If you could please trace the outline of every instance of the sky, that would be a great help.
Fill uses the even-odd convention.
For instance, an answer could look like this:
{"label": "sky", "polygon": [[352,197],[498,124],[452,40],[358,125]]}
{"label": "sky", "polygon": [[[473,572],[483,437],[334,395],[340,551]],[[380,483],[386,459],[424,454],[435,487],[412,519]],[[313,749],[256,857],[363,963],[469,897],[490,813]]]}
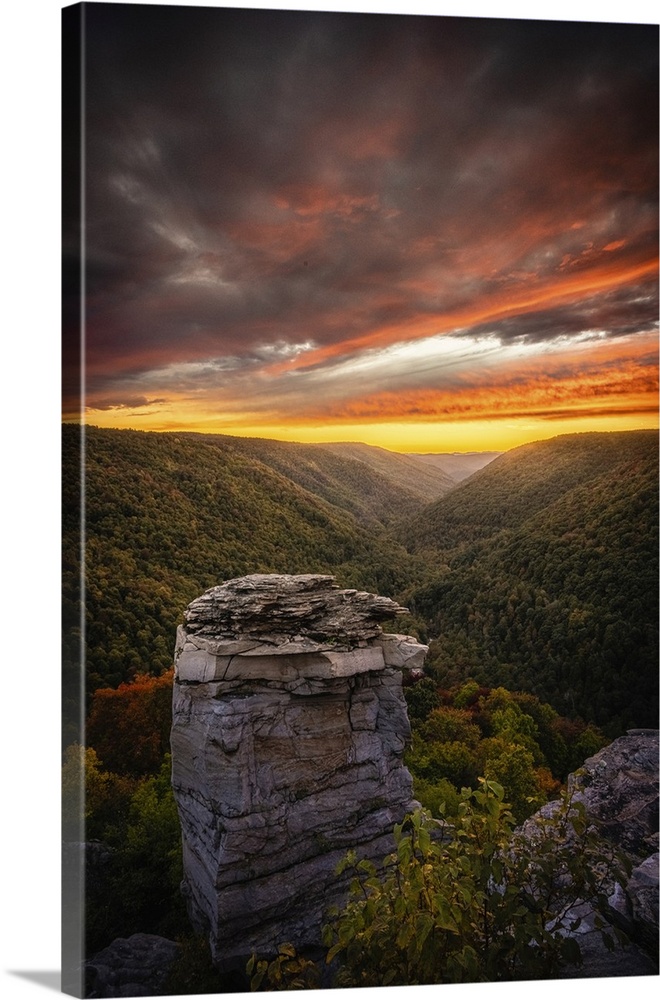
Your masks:
{"label": "sky", "polygon": [[[65,298],[63,418],[107,427],[214,432],[302,441],[358,440],[403,452],[499,450],[568,432],[658,427],[658,26],[472,18],[93,4],[86,7],[85,44],[83,392],[78,375],[78,307],[75,292]],[[79,267],[74,219],[65,229],[65,273],[75,275]],[[71,130],[70,169],[78,153]]]}

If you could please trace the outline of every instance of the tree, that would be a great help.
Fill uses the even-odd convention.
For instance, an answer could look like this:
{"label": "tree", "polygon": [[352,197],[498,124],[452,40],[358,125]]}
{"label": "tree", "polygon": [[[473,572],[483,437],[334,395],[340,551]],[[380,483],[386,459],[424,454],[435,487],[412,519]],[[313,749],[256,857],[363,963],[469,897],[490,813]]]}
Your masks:
{"label": "tree", "polygon": [[171,756],[167,754],[157,775],[144,780],[139,784],[132,797],[125,839],[118,853],[121,872],[120,891],[128,925],[132,923],[136,929],[157,928],[159,933],[170,933],[181,925],[185,907],[180,892],[180,886],[183,875],[180,828],[177,809],[171,786]]}
{"label": "tree", "polygon": [[110,843],[114,840],[113,831],[120,830],[127,820],[131,797],[135,789],[136,782],[128,777],[110,772],[103,768],[96,752],[92,747],[86,748],[78,744],[72,744],[65,752],[62,773],[62,811],[64,840],[103,840]]}
{"label": "tree", "polygon": [[442,743],[456,741],[461,742],[469,746],[476,746],[482,736],[479,728],[473,721],[471,713],[465,710],[447,706],[432,709],[425,721],[418,726],[418,731],[425,741]]}
{"label": "tree", "polygon": [[[142,932],[174,936],[188,928],[184,904],[180,889],[182,874],[181,833],[171,785],[171,758],[167,754],[157,775],[130,782],[133,790],[123,805],[123,813],[109,823],[106,809],[91,814],[90,821],[106,853],[102,867],[92,872],[86,887],[86,939],[91,952],[106,946],[113,938]],[[127,780],[110,773],[110,788],[114,780]]]}
{"label": "tree", "polygon": [[517,822],[521,822],[528,817],[546,801],[543,793],[532,753],[525,746],[501,737],[492,737],[482,741],[479,746],[482,773],[488,778],[500,784],[505,788],[512,812]]}
{"label": "tree", "polygon": [[474,680],[469,679],[459,690],[454,697],[454,706],[457,708],[463,708],[475,702],[479,693],[479,686]]}
{"label": "tree", "polygon": [[467,785],[471,786],[476,783],[478,772],[477,758],[473,747],[459,741],[433,742],[425,742],[418,733],[413,732],[411,748],[406,752],[406,761],[414,775],[431,782],[437,782],[444,778],[457,788]]}
{"label": "tree", "polygon": [[113,772],[138,777],[156,773],[169,749],[173,669],[157,677],[139,673],[131,683],[121,683],[117,689],[103,688],[94,692],[86,728],[87,741],[96,751],[105,768]]}
{"label": "tree", "polygon": [[425,676],[414,683],[404,688],[408,714],[411,721],[424,721],[431,711],[440,705],[440,698],[437,692],[437,686],[433,679]]}

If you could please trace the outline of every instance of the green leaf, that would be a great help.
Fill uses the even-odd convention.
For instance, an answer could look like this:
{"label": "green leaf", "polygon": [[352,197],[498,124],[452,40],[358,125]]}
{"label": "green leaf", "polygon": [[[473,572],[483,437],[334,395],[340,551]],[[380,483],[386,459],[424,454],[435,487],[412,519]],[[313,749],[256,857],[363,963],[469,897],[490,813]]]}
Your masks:
{"label": "green leaf", "polygon": [[336,956],[342,952],[345,948],[345,944],[341,942],[337,942],[336,944],[329,949],[326,955],[326,964],[330,964]]}
{"label": "green leaf", "polygon": [[414,927],[408,923],[404,923],[400,928],[396,940],[397,947],[404,948],[409,944],[414,932]]}
{"label": "green leaf", "polygon": [[454,918],[450,911],[448,902],[443,899],[439,901],[438,914],[436,915],[435,922],[439,928],[457,933],[458,931],[458,927]]}
{"label": "green leaf", "polygon": [[420,951],[429,934],[433,930],[434,924],[433,917],[427,912],[421,913],[417,922],[416,937]]}
{"label": "green leaf", "polygon": [[566,937],[562,940],[561,947],[561,956],[564,962],[573,965],[578,965],[582,964],[582,956],[580,946],[574,937]]}
{"label": "green leaf", "polygon": [[606,931],[602,930],[601,935],[603,942],[609,951],[615,951],[615,943],[612,937]]}

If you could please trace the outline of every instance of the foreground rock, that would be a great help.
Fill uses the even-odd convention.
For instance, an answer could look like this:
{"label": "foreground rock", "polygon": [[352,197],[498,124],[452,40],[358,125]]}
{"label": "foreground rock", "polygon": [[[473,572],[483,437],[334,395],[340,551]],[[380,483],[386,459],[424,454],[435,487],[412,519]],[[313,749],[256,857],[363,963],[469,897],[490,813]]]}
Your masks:
{"label": "foreground rock", "polygon": [[639,863],[658,851],[658,808],[659,798],[658,775],[659,735],[658,730],[630,730],[627,735],[619,738],[586,761],[582,768],[570,777],[568,787],[576,799],[584,803],[588,816],[597,821],[600,832],[608,840],[624,851],[632,861]]}
{"label": "foreground rock", "polygon": [[[658,774],[659,735],[657,730],[631,730],[587,760],[577,772],[569,776],[568,789],[574,801],[583,802],[587,817],[605,840],[612,844],[628,859],[632,871],[625,885],[612,885],[606,910],[600,914],[613,926],[623,930],[631,942],[626,948],[607,949],[597,925],[597,914],[589,907],[576,908],[574,916],[580,916],[582,922],[576,936],[580,944],[584,965],[578,970],[568,969],[565,975],[583,977],[654,975],[658,972]],[[557,803],[549,803],[538,814],[552,819]],[[534,837],[535,816],[522,826],[525,834]]]}
{"label": "foreground rock", "polygon": [[391,850],[390,830],[413,807],[411,778],[401,759],[410,732],[402,686],[401,669],[420,669],[427,648],[408,636],[382,634],[380,622],[405,610],[387,598],[336,588],[330,576],[253,575],[215,587],[190,604],[176,642],[172,732],[173,786],[181,820],[186,894],[193,923],[208,932],[214,961],[222,967],[241,962],[254,951],[264,956],[286,940],[301,948],[318,945],[325,910],[342,901],[347,889],[334,870],[349,848],[378,861]]}
{"label": "foreground rock", "polygon": [[[596,973],[602,975],[658,974],[658,829],[659,797],[658,772],[659,735],[657,730],[631,730],[585,762],[583,768],[571,777],[569,788],[585,806],[589,818],[596,822],[601,835],[626,855],[633,869],[625,886],[614,886],[606,915],[613,925],[625,931],[632,944],[622,952],[604,954],[595,936],[588,952],[588,967],[608,970]],[[619,971],[614,971],[613,964],[619,958]]]}
{"label": "foreground rock", "polygon": [[179,945],[173,941],[151,934],[137,933],[128,938],[116,938],[110,945],[85,964],[86,997],[95,998],[127,997],[165,995],[167,981],[172,965],[179,953]]}

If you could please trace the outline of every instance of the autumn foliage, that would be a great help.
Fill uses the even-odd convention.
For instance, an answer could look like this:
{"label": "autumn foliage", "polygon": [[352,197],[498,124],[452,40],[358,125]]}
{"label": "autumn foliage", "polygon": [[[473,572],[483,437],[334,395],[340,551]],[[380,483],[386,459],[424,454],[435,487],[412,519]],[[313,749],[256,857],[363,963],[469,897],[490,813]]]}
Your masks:
{"label": "autumn foliage", "polygon": [[86,734],[87,745],[93,746],[106,769],[112,772],[137,777],[156,773],[169,749],[173,668],[157,677],[140,674],[130,683],[121,683],[117,689],[102,688],[93,693]]}

